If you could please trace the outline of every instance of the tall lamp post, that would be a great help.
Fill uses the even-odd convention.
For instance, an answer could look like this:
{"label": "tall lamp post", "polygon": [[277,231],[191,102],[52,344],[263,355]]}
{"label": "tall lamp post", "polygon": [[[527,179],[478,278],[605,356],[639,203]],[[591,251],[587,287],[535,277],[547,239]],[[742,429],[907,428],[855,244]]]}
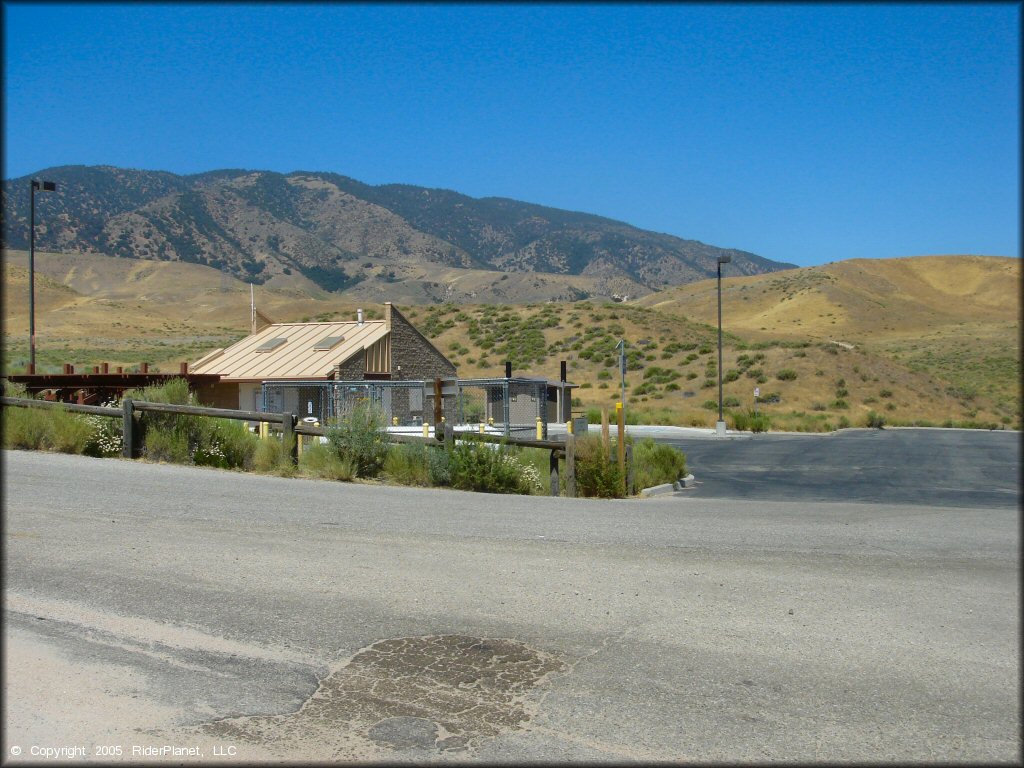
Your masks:
{"label": "tall lamp post", "polygon": [[722,306],[721,277],[722,265],[731,261],[731,255],[718,256],[717,263],[717,283],[718,305],[718,420],[716,424],[716,435],[725,437],[726,427],[723,414],[723,365],[722,342]]}
{"label": "tall lamp post", "polygon": [[34,252],[35,230],[35,195],[37,191],[56,191],[56,182],[48,181],[41,181],[33,179],[31,183],[30,200],[30,243],[29,266],[29,284],[30,290],[29,303],[30,323],[29,327],[30,337],[30,353],[29,374],[35,374],[35,332],[34,309]]}

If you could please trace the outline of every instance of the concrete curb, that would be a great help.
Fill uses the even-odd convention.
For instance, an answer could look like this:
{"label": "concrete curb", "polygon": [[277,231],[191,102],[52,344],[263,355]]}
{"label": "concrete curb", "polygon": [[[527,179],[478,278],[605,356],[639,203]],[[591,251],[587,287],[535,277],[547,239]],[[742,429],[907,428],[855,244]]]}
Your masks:
{"label": "concrete curb", "polygon": [[662,484],[640,490],[638,495],[643,498],[647,498],[655,496],[674,493],[674,492],[695,487],[695,480],[693,474],[689,474],[676,482]]}

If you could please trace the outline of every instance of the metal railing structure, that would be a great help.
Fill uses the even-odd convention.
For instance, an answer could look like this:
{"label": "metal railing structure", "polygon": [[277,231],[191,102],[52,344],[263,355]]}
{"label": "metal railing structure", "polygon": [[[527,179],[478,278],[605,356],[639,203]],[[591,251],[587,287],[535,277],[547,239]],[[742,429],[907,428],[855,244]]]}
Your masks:
{"label": "metal railing structure", "polygon": [[[304,417],[314,417],[321,423],[342,419],[358,404],[371,403],[382,411],[390,425],[401,427],[417,427],[434,422],[436,388],[433,380],[393,381],[376,381],[270,380],[261,384],[262,409],[267,412],[289,411]],[[475,431],[483,423],[489,432],[497,432],[507,436],[535,436],[539,422],[542,438],[546,438],[550,411],[547,400],[547,382],[543,379],[519,378],[458,379],[456,390],[442,395],[442,413],[445,423],[452,424],[458,432]]]}

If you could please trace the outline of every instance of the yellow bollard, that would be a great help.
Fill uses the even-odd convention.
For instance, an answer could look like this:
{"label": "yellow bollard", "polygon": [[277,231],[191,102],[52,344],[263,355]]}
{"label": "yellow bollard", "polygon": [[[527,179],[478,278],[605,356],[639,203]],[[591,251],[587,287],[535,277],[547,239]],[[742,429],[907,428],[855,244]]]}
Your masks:
{"label": "yellow bollard", "polygon": [[422,429],[422,435],[425,439],[429,437],[429,430],[430,426],[428,422],[424,422]]}
{"label": "yellow bollard", "polygon": [[485,426],[483,422],[479,423],[479,433],[484,435],[485,431]]}
{"label": "yellow bollard", "polygon": [[392,417],[392,425],[394,426],[398,426],[399,420],[397,416],[393,416],[395,417]]}
{"label": "yellow bollard", "polygon": [[541,441],[543,432],[542,427],[542,421],[540,417],[536,418],[536,439]]}
{"label": "yellow bollard", "polygon": [[570,418],[566,423],[567,429],[567,433],[571,435],[572,433],[573,435],[573,424],[571,416]]}
{"label": "yellow bollard", "polygon": [[268,422],[259,422],[259,435],[261,439],[267,439],[269,432],[269,426]]}
{"label": "yellow bollard", "polygon": [[494,419],[493,417],[489,417],[488,420],[488,425],[492,427],[493,427],[494,423]]}

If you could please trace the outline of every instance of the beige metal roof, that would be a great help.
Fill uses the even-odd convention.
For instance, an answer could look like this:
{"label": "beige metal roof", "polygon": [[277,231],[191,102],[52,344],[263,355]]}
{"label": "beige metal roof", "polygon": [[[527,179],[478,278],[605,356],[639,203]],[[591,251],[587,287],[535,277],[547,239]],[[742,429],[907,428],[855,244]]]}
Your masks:
{"label": "beige metal roof", "polygon": [[[384,338],[389,332],[385,320],[366,320],[361,325],[355,321],[315,323],[282,323],[270,325],[224,349],[213,351],[190,366],[190,372],[198,374],[209,373],[221,375],[221,381],[246,381],[289,378],[323,378],[330,375],[334,365],[346,360]],[[326,338],[344,336],[343,340],[326,350],[314,350],[314,346]],[[277,338],[288,339],[269,352],[255,352],[256,349]]]}

